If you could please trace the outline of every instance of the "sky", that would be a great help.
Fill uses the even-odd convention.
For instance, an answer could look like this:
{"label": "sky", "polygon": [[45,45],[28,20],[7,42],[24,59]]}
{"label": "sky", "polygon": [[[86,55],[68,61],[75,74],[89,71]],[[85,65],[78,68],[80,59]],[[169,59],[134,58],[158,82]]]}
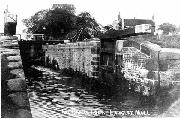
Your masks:
{"label": "sky", "polygon": [[17,33],[22,33],[22,30],[26,28],[22,23],[22,19],[29,18],[37,12],[43,9],[47,9],[52,7],[53,4],[74,4],[76,8],[76,14],[80,13],[81,12],[86,11],[90,13],[92,17],[94,17],[98,23],[102,24],[104,26],[110,24],[112,24],[113,21],[118,19],[118,17],[119,11],[122,18],[134,18],[134,17],[138,19],[151,19],[154,14],[156,26],[157,25],[159,25],[165,22],[168,22],[174,24],[179,27],[180,23],[180,0],[0,0],[0,33],[3,33],[4,25],[3,27],[4,21],[4,9],[5,11],[7,5],[10,12],[18,15]]}

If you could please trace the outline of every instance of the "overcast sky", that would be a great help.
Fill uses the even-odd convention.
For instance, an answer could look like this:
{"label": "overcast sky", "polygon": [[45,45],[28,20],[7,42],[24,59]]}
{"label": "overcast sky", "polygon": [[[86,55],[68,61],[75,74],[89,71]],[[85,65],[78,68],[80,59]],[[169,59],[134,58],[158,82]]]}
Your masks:
{"label": "overcast sky", "polygon": [[117,19],[117,16],[119,12],[121,13],[121,17],[126,18],[134,18],[147,19],[151,19],[153,14],[154,14],[155,18],[155,21],[157,25],[161,24],[165,22],[169,22],[178,26],[180,25],[180,0],[0,0],[0,34],[1,32],[2,34],[4,26],[3,28],[4,19],[3,17],[4,13],[3,13],[7,5],[8,5],[9,11],[18,15],[18,18],[17,33],[21,33],[24,28],[22,24],[22,19],[28,18],[33,15],[38,11],[42,9],[46,9],[51,8],[53,4],[74,4],[76,8],[76,12],[77,14],[83,11],[85,11],[90,12],[90,13],[97,21],[99,23],[103,25],[112,24],[113,21]]}

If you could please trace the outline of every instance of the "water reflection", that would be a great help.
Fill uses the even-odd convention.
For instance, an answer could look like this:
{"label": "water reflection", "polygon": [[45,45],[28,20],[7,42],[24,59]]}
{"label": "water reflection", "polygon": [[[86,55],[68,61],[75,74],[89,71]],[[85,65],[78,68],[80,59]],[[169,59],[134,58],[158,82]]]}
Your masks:
{"label": "water reflection", "polygon": [[48,118],[83,117],[132,117],[153,116],[157,116],[158,111],[155,107],[147,105],[143,106],[141,104],[141,99],[137,94],[133,94],[127,91],[126,96],[120,92],[117,92],[110,95],[111,91],[110,89],[98,86],[91,86],[87,83],[83,81],[84,79],[77,77],[73,77],[66,76],[47,68],[39,67],[33,67],[33,70],[27,78],[33,82],[29,84],[29,97],[31,108],[32,116],[38,118]]}

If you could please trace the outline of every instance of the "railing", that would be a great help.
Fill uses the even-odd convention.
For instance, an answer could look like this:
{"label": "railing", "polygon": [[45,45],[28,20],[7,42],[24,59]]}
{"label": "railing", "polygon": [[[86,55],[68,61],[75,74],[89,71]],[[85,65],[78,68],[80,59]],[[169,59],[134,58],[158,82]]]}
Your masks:
{"label": "railing", "polygon": [[[44,34],[21,34],[21,39],[23,37],[24,40],[29,40],[34,41],[37,40],[35,41],[40,41],[44,40]],[[19,33],[18,35],[20,35]]]}
{"label": "railing", "polygon": [[23,40],[32,40],[33,41],[37,40],[35,41],[40,41],[44,40],[44,34],[16,34],[12,36],[6,35],[4,33],[0,33],[0,36],[7,37],[9,37],[9,39],[14,39],[14,37],[17,37],[18,40],[22,40],[21,38],[23,38]]}

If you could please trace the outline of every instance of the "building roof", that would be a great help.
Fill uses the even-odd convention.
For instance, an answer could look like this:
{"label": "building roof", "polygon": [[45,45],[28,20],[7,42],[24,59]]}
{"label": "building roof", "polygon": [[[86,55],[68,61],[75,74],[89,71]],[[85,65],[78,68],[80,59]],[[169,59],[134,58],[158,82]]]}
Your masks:
{"label": "building roof", "polygon": [[124,25],[127,26],[132,26],[144,24],[152,24],[150,25],[155,26],[155,22],[154,24],[153,20],[141,19],[124,19]]}
{"label": "building roof", "polygon": [[101,39],[116,39],[117,40],[119,38],[127,37],[135,34],[135,29],[133,28],[127,28],[129,29],[119,30],[115,30],[113,29],[109,30],[100,36]]}

